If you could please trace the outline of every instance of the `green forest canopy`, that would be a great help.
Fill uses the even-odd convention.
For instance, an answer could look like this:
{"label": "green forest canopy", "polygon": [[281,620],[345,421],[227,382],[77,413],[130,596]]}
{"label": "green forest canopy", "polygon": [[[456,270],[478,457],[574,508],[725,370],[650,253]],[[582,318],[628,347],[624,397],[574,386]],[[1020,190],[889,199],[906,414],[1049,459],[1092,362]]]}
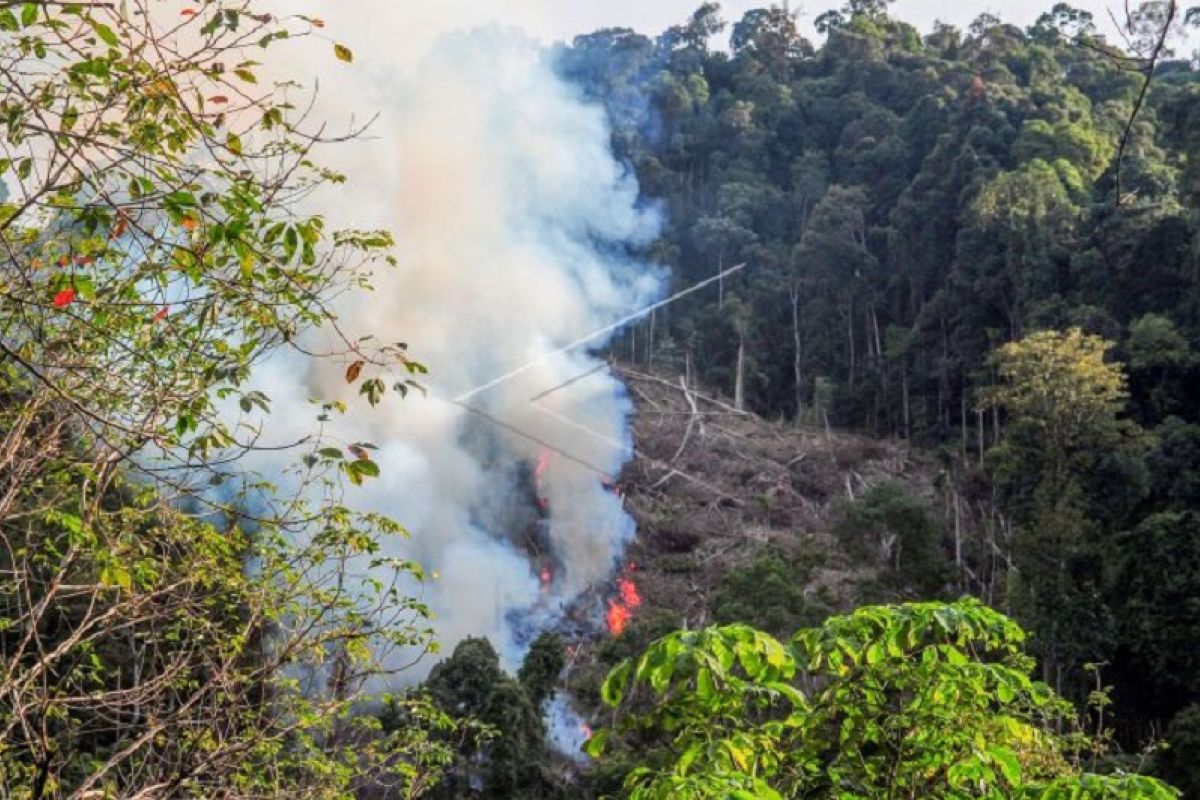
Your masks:
{"label": "green forest canopy", "polygon": [[[822,24],[827,40],[818,48],[800,35],[792,18],[779,9],[752,11],[733,26],[731,53],[713,46],[724,25],[717,4],[705,5],[689,23],[654,38],[616,28],[578,37],[558,54],[562,72],[610,111],[616,148],[636,170],[647,199],[662,204],[669,229],[653,251],[683,288],[743,260],[752,266],[729,280],[716,308],[717,289],[657,320],[654,352],[641,334],[637,357],[682,365],[686,357],[703,381],[734,391],[737,344],[745,342],[746,404],[767,416],[828,414],[833,423],[935,443],[961,438],[964,421],[973,428],[978,392],[995,380],[985,358],[996,347],[1038,328],[1080,326],[1125,345],[1131,325],[1151,313],[1166,319],[1190,342],[1200,333],[1189,290],[1200,254],[1195,203],[1198,190],[1196,75],[1187,61],[1164,60],[1135,122],[1118,169],[1116,154],[1143,80],[1122,53],[1096,36],[1090,15],[1061,3],[1025,30],[984,14],[966,31],[943,25],[926,35],[886,13],[886,2],[853,2]],[[1156,408],[1158,417],[1188,409]]]}
{"label": "green forest canopy", "polygon": [[[675,288],[684,288],[742,261],[749,265],[718,287],[673,306],[613,347],[618,356],[690,376],[766,416],[908,439],[943,453],[955,496],[990,519],[976,551],[945,554],[906,579],[910,592],[947,566],[964,578],[954,583],[991,598],[1028,627],[1044,681],[1078,703],[1094,688],[1087,665],[1100,662],[1115,705],[1117,742],[1131,753],[1164,737],[1182,748],[1157,759],[1189,792],[1196,789],[1195,721],[1200,695],[1200,537],[1195,505],[1200,499],[1200,360],[1200,75],[1190,61],[1164,56],[1152,64],[1102,40],[1089,13],[1060,2],[1025,30],[984,13],[966,31],[942,24],[925,34],[888,13],[888,2],[852,2],[817,18],[822,43],[806,41],[785,9],[759,9],[728,25],[714,3],[655,38],[616,28],[578,37],[557,54],[562,71],[609,111],[615,148],[637,173],[647,201],[662,205],[667,227],[651,254],[671,266]],[[1200,14],[1172,3],[1135,6],[1143,24],[1168,10],[1190,26]],[[1151,24],[1132,43],[1144,57]],[[715,45],[724,32],[732,33],[728,52]]]}

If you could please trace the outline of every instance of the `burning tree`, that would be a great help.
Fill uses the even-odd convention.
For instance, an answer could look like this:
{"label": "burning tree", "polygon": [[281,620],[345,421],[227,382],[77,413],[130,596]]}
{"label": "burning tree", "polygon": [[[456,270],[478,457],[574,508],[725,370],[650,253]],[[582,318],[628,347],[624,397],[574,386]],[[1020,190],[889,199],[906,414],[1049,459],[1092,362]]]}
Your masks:
{"label": "burning tree", "polygon": [[[305,194],[342,178],[311,160],[323,139],[294,105],[295,85],[270,80],[256,59],[279,41],[313,36],[325,25],[318,18],[264,14],[251,1],[55,3],[0,3],[0,550],[0,785],[14,797],[312,796],[347,786],[373,764],[400,782],[428,784],[437,749],[410,747],[403,731],[384,741],[353,730],[350,708],[388,650],[429,646],[424,610],[404,592],[418,567],[377,557],[377,538],[404,533],[389,518],[351,513],[342,500],[342,479],[357,483],[379,474],[365,442],[335,447],[317,434],[303,441],[287,495],[233,465],[257,447],[271,399],[245,386],[252,367],[314,326],[325,326],[336,345],[308,356],[349,362],[346,378],[377,403],[392,372],[400,385],[422,369],[395,346],[370,347],[339,335],[327,301],[344,287],[366,280],[361,268],[385,257],[392,239],[383,231],[327,230],[323,220],[296,210]],[[426,705],[411,700],[409,713],[436,726],[449,723]],[[350,63],[353,54],[339,43],[329,57]],[[331,403],[320,410],[325,419],[342,409]]]}

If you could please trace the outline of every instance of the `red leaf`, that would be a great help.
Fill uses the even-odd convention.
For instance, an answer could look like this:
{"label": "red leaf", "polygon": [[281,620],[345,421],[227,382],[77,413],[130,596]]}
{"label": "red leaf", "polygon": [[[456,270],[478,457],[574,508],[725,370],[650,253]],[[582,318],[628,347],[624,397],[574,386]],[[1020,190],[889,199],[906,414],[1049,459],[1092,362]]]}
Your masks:
{"label": "red leaf", "polygon": [[228,102],[228,97],[221,95],[216,95],[208,98],[209,103],[219,104],[223,104]]}
{"label": "red leaf", "polygon": [[153,317],[153,322],[159,322],[163,320],[167,317],[168,313],[168,307],[165,306],[159,310]]}
{"label": "red leaf", "polygon": [[76,296],[76,290],[73,288],[67,288],[57,293],[53,299],[53,305],[57,308],[61,308],[66,306],[73,302]]}
{"label": "red leaf", "polygon": [[349,365],[345,374],[346,383],[354,383],[359,376],[364,366],[364,361],[358,360]]}
{"label": "red leaf", "polygon": [[180,12],[180,15],[188,17],[196,15],[198,12],[196,9],[186,8]]}

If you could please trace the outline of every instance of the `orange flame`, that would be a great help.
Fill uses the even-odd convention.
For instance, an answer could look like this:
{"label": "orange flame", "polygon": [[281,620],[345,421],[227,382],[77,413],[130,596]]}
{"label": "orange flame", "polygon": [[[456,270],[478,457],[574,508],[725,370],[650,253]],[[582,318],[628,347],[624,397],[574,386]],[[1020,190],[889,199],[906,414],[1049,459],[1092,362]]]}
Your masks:
{"label": "orange flame", "polygon": [[631,609],[635,609],[641,605],[642,601],[640,595],[633,581],[627,578],[619,578],[617,582],[622,604]]}
{"label": "orange flame", "polygon": [[[606,623],[609,630],[614,636],[619,636],[625,629],[632,618],[636,609],[642,604],[642,599],[634,582],[628,576],[620,576],[616,581],[619,597],[609,600],[608,609],[606,615]],[[630,565],[628,571],[635,569],[636,565]]]}
{"label": "orange flame", "polygon": [[610,601],[609,607],[606,616],[606,623],[609,630],[613,636],[617,636],[621,635],[627,626],[632,616],[632,612],[627,607],[616,601]]}

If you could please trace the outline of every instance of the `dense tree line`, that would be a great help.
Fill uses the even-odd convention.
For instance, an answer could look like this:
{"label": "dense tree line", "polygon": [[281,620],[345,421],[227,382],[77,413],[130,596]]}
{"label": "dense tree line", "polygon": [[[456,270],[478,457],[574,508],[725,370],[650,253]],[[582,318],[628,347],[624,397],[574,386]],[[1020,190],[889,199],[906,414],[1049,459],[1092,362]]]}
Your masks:
{"label": "dense tree line", "polygon": [[1173,3],[1147,2],[1131,8],[1130,40],[1117,47],[1098,34],[1090,14],[1060,2],[1025,30],[984,14],[964,31],[944,24],[925,34],[890,15],[883,0],[854,0],[817,18],[822,43],[807,41],[786,8],[754,9],[729,26],[714,2],[656,38],[617,28],[579,37],[558,53],[561,70],[610,113],[616,147],[639,177],[646,201],[662,207],[666,228],[651,255],[671,267],[674,288],[684,288],[743,261],[749,266],[653,318],[614,345],[618,356],[684,373],[696,382],[721,388],[747,408],[772,417],[905,438],[944,453],[956,503],[981,510],[973,541],[945,541],[914,515],[885,529],[889,513],[902,520],[906,501],[882,489],[843,526],[846,545],[877,547],[872,530],[912,537],[913,547],[882,573],[890,596],[926,597],[969,590],[1007,609],[1029,628],[1044,680],[1079,703],[1095,688],[1088,664],[1101,663],[1102,683],[1113,685],[1118,740],[1130,753],[1165,737],[1177,746],[1158,760],[1176,780],[1189,781],[1180,765],[1196,762],[1196,703],[1200,701],[1200,532],[1196,510],[1200,455],[1199,359],[1200,329],[1200,71],[1167,52],[1174,34],[1160,25],[1195,23],[1200,15]]}
{"label": "dense tree line", "polygon": [[[1118,166],[1115,156],[1142,80],[1127,54],[1094,34],[1090,15],[1061,3],[1026,31],[984,14],[965,32],[945,25],[926,35],[886,14],[886,2],[856,2],[819,20],[827,39],[819,49],[800,35],[792,16],[780,8],[752,11],[732,27],[732,52],[715,48],[715,35],[726,28],[715,3],[655,39],[619,28],[582,36],[558,54],[561,70],[610,110],[616,147],[636,170],[647,199],[662,204],[667,229],[655,252],[682,288],[744,260],[750,267],[692,303],[683,302],[639,333],[633,351],[638,360],[689,361],[699,379],[735,391],[740,366],[746,405],[769,416],[828,415],[832,423],[927,441],[974,440],[979,391],[995,378],[984,362],[992,349],[1033,329],[1078,324],[1129,346],[1134,324],[1149,314],[1174,325],[1185,343],[1200,335],[1190,290],[1200,254],[1195,203],[1197,76],[1187,61],[1162,62]],[[1196,377],[1185,366],[1172,377],[1186,385]],[[982,420],[988,442],[997,434],[991,419]]]}

